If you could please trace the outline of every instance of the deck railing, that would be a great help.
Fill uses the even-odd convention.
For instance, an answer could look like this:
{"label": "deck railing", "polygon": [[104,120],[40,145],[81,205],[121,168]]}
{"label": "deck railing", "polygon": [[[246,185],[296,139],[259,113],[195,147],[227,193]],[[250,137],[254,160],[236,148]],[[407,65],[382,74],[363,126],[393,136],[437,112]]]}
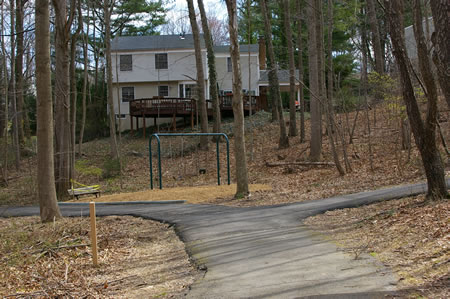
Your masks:
{"label": "deck railing", "polygon": [[[160,97],[155,97],[151,98],[147,98],[131,100],[129,102],[129,107],[130,115],[140,117],[146,115],[146,116],[171,115],[187,115],[192,113],[196,114],[196,100],[188,98]],[[220,110],[232,110],[232,95],[219,96],[220,106]],[[252,103],[251,107],[252,111],[256,111],[260,110],[258,103],[258,96],[252,96]],[[244,110],[250,110],[250,103],[249,96],[243,96],[244,104]],[[210,100],[207,100],[207,105],[208,113],[212,108],[212,104]]]}
{"label": "deck railing", "polygon": [[148,98],[132,100],[129,102],[130,108],[130,114],[134,116],[147,115],[152,114],[154,115],[159,113],[162,114],[174,114],[195,112],[196,106],[196,101],[192,99],[186,98],[177,98],[157,97],[152,98]]}
{"label": "deck railing", "polygon": [[[223,110],[232,109],[232,101],[233,95],[225,95],[219,97],[220,104],[220,108]],[[258,104],[258,96],[252,96],[251,99],[252,104],[251,107],[252,111],[258,111],[260,108]],[[250,108],[250,101],[249,96],[245,95],[247,96],[243,96],[244,110],[249,110]]]}

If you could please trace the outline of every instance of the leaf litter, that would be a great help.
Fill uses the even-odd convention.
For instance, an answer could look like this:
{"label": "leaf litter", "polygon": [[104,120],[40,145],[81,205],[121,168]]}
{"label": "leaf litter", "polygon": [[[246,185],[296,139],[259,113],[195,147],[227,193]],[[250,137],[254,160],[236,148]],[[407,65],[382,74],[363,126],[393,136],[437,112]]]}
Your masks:
{"label": "leaf litter", "polygon": [[120,217],[102,217],[97,219],[99,256],[99,267],[94,267],[92,263],[89,234],[89,218],[76,217],[72,218],[65,218],[54,223],[41,224],[38,217],[0,218],[0,235],[2,236],[0,246],[0,266],[2,270],[0,276],[0,297],[27,298],[33,297],[42,298],[66,297],[73,298],[129,298],[152,297],[167,298],[182,297],[200,272],[192,265],[183,245],[169,225],[130,216]]}

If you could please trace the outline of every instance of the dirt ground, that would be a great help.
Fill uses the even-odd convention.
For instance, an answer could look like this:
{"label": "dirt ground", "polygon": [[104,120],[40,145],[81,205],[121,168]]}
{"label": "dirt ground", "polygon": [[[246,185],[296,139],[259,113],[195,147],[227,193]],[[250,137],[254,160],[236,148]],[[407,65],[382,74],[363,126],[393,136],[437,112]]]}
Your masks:
{"label": "dirt ground", "polygon": [[[369,123],[363,112],[336,115],[336,121],[342,128],[349,164],[345,176],[339,176],[334,166],[299,166],[291,163],[308,161],[309,151],[309,122],[306,123],[306,141],[300,144],[299,136],[290,137],[290,148],[278,150],[279,127],[277,123],[270,122],[270,113],[260,113],[246,121],[246,139],[249,183],[267,187],[252,191],[250,196],[235,200],[233,190],[224,189],[206,196],[201,195],[203,188],[217,186],[215,146],[212,142],[208,152],[197,151],[197,140],[185,138],[162,139],[162,166],[163,192],[157,190],[149,191],[149,157],[148,140],[123,133],[121,148],[123,175],[114,175],[114,170],[109,163],[109,143],[107,139],[91,141],[83,145],[84,153],[75,163],[76,181],[88,185],[99,184],[102,191],[102,198],[136,198],[131,192],[141,192],[142,198],[155,198],[167,191],[176,200],[178,190],[184,190],[191,200],[203,203],[236,206],[263,206],[313,200],[401,184],[407,184],[426,180],[421,159],[413,140],[410,148],[402,148],[400,118],[390,105],[379,105],[369,111]],[[356,222],[360,235],[354,239],[366,242],[361,245],[349,245],[356,254],[367,244],[374,246],[372,240],[387,240],[392,251],[391,265],[388,258],[384,259],[383,248],[374,247],[368,252],[378,258],[382,257],[387,264],[402,270],[397,270],[405,286],[413,286],[419,294],[426,294],[441,285],[449,285],[447,276],[441,276],[448,267],[449,222],[448,203],[444,202],[439,209],[428,208],[408,210],[395,206],[384,210],[402,211],[383,219],[392,212],[374,216],[373,206],[356,209],[351,217],[343,214],[339,221],[343,225]],[[112,271],[93,269],[89,264],[88,249],[56,250],[57,255],[63,256],[62,251],[77,259],[85,259],[84,265],[77,269],[71,258],[66,260],[45,254],[36,260],[39,266],[33,266],[35,257],[34,251],[43,249],[37,239],[14,251],[21,257],[29,255],[26,263],[14,266],[2,275],[16,275],[8,278],[9,282],[26,281],[27,288],[22,290],[19,284],[1,285],[7,294],[30,292],[51,292],[47,287],[59,286],[63,282],[60,292],[75,292],[75,284],[68,284],[72,276],[83,282],[80,286],[89,286],[86,296],[123,296],[118,291],[122,286],[155,291],[155,296],[168,296],[179,293],[193,281],[192,270],[178,270],[177,265],[174,278],[161,269],[162,276],[157,276],[155,285],[132,278],[135,272],[128,274],[118,266]],[[0,186],[0,205],[36,205],[36,160],[34,155],[23,159],[21,171],[10,173],[9,185]],[[146,260],[152,261],[151,250],[136,251],[114,246],[111,250],[107,247],[104,252],[108,260],[127,261],[122,259],[131,254],[139,261],[141,253]],[[441,110],[439,119],[444,141],[450,142],[450,110]],[[221,180],[226,177],[226,146],[222,141],[220,147]],[[332,162],[328,140],[324,133],[322,161]],[[447,177],[450,175],[450,158],[438,139]],[[234,140],[230,137],[230,161],[232,182],[234,182]],[[109,273],[114,276],[96,280],[92,278],[81,279],[89,272],[94,272],[96,278]],[[182,255],[180,246],[174,244],[175,251],[167,250],[176,260]],[[165,286],[165,281],[179,281],[177,290]],[[115,233],[121,236],[132,227],[121,232],[113,231],[107,242],[112,242]],[[439,210],[446,211],[440,217],[445,220],[444,224],[435,220]],[[141,271],[151,271],[156,262],[147,262],[150,269],[135,267]],[[230,122],[223,125],[226,134],[232,132]],[[349,136],[355,120],[353,142],[349,144]],[[157,174],[155,150],[153,156],[153,173]],[[151,246],[138,239],[127,242]],[[29,235],[27,223],[22,230],[25,237]],[[8,226],[10,220],[1,219],[2,226]],[[286,164],[282,166],[269,167],[270,163]],[[343,147],[339,145],[339,153],[342,161]],[[336,235],[337,240],[345,239],[345,235]],[[390,201],[385,205],[393,205],[399,201]],[[323,220],[332,220],[326,213]],[[373,216],[376,223],[366,220]],[[421,225],[430,220],[433,225]],[[188,261],[183,249],[183,261]],[[104,288],[104,281],[112,282]],[[401,215],[414,215],[406,219]],[[50,283],[38,284],[46,279]],[[59,198],[62,202],[71,198]],[[155,186],[159,182],[155,175]],[[30,226],[41,227],[36,223]],[[28,272],[35,276],[26,276]]]}
{"label": "dirt ground", "polygon": [[[213,198],[219,198],[224,196],[233,197],[236,189],[235,183],[230,185],[210,186],[178,187],[143,191],[125,193],[121,193],[97,197],[98,198],[92,196],[80,197],[80,199],[73,199],[69,202],[113,202],[136,201],[160,201],[183,200],[187,203],[196,204],[208,202]],[[271,186],[260,184],[254,184],[249,186],[251,192],[271,191]]]}
{"label": "dirt ground", "polygon": [[89,234],[89,218],[65,218],[55,223],[41,224],[38,217],[24,217],[22,218],[0,218],[0,233],[1,237],[0,248],[0,297],[25,298],[138,298],[167,298],[182,297],[196,278],[201,274],[191,263],[182,242],[178,238],[172,228],[165,224],[133,217],[113,217],[97,218],[99,254],[99,267],[94,267],[92,263]]}
{"label": "dirt ground", "polygon": [[393,269],[400,281],[399,287],[405,289],[404,296],[415,298],[450,298],[450,204],[449,200],[435,201],[427,201],[424,196],[419,196],[378,203],[358,208],[336,210],[327,212],[321,215],[308,218],[305,222],[310,228],[321,233],[329,240],[333,241],[343,250],[347,252],[354,258],[361,258],[365,254],[369,254]]}

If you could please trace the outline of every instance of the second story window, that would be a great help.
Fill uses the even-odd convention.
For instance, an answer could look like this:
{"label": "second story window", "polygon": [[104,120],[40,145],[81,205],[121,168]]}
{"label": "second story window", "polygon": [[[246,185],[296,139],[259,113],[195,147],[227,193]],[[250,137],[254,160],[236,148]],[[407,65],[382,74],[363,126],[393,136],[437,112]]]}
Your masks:
{"label": "second story window", "polygon": [[158,96],[163,97],[168,97],[169,95],[169,87],[167,86],[158,86]]}
{"label": "second story window", "polygon": [[232,72],[232,62],[231,57],[227,57],[227,70],[228,72]]}
{"label": "second story window", "polygon": [[122,87],[122,102],[129,102],[130,100],[134,100],[134,87]]}
{"label": "second story window", "polygon": [[158,54],[155,54],[155,69],[168,69],[168,60],[167,53],[162,53]]}
{"label": "second story window", "polygon": [[120,55],[120,71],[132,71],[132,55]]}

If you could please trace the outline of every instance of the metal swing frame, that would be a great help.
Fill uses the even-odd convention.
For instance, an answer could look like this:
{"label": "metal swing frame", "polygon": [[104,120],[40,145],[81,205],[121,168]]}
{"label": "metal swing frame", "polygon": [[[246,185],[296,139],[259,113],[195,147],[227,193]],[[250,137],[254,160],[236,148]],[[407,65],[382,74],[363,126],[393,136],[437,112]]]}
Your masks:
{"label": "metal swing frame", "polygon": [[217,171],[217,179],[218,185],[221,185],[220,168],[220,160],[219,145],[220,137],[224,138],[226,142],[227,156],[227,182],[230,186],[230,169],[229,146],[229,140],[227,135],[223,133],[155,133],[150,136],[149,141],[149,153],[150,175],[150,188],[154,190],[153,181],[153,172],[152,149],[152,141],[153,137],[157,140],[158,166],[159,189],[162,189],[162,178],[161,155],[161,146],[160,137],[175,137],[179,136],[183,137],[202,136],[217,136],[216,145]]}

